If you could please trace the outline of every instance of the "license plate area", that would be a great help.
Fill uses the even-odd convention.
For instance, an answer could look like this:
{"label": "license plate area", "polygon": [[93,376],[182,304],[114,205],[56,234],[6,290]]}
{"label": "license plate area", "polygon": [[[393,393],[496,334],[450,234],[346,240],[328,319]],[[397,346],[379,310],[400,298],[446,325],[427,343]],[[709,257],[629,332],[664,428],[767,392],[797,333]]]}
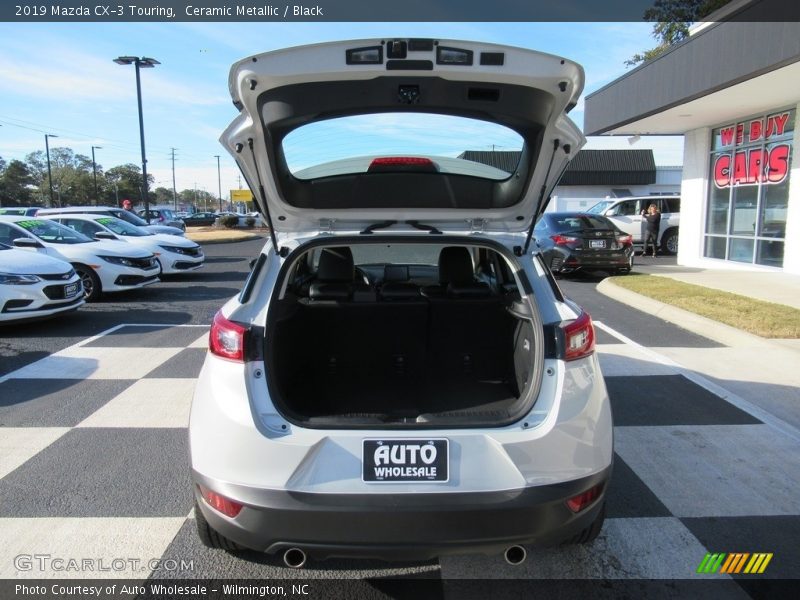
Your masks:
{"label": "license plate area", "polygon": [[64,298],[70,298],[76,295],[78,290],[78,282],[74,282],[64,286]]}
{"label": "license plate area", "polygon": [[367,483],[440,483],[449,481],[449,440],[442,438],[390,439],[364,439],[362,446],[362,480]]}
{"label": "license plate area", "polygon": [[606,248],[606,241],[604,240],[590,240],[590,248]]}

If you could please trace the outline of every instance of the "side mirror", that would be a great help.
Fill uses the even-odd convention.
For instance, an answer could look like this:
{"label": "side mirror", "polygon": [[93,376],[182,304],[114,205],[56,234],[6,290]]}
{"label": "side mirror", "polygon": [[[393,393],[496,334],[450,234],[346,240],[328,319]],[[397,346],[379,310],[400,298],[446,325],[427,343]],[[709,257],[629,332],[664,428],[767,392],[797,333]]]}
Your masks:
{"label": "side mirror", "polygon": [[13,246],[20,248],[43,248],[43,245],[35,239],[25,237],[23,238],[18,238],[13,240]]}
{"label": "side mirror", "polygon": [[100,231],[94,234],[94,238],[98,240],[116,240],[118,239],[113,233],[105,231]]}

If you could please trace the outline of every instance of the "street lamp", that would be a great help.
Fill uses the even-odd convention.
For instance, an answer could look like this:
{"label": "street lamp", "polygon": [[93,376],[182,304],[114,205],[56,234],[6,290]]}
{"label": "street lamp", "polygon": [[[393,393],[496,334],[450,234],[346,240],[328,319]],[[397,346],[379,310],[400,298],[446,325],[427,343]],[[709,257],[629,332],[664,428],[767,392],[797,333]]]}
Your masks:
{"label": "street lamp", "polygon": [[91,146],[92,154],[93,171],[94,185],[94,203],[96,207],[98,204],[98,198],[97,177],[96,165],[95,154],[95,149],[102,149],[102,147],[96,146]]}
{"label": "street lamp", "polygon": [[217,160],[218,170],[218,189],[219,197],[218,195],[219,201],[219,212],[222,213],[222,203],[221,186],[220,163],[220,155],[214,155]]}
{"label": "street lamp", "polygon": [[49,195],[50,203],[50,208],[54,207],[53,189],[51,171],[51,164],[49,150],[49,138],[56,138],[59,136],[52,134],[45,134],[46,150],[47,163],[48,171]]}
{"label": "street lamp", "polygon": [[142,194],[144,202],[145,216],[148,223],[150,222],[147,175],[144,131],[143,120],[140,75],[140,68],[152,68],[161,63],[153,58],[129,56],[122,56],[114,59],[114,62],[120,65],[127,65],[134,64],[135,66],[140,135],[142,162],[142,171],[143,179]]}

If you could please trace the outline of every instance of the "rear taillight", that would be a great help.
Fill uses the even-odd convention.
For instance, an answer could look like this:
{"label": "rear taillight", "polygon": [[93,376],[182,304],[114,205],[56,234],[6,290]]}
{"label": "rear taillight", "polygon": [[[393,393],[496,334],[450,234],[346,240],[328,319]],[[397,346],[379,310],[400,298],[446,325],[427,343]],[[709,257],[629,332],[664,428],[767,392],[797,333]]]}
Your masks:
{"label": "rear taillight", "polygon": [[595,336],[593,324],[590,315],[585,311],[580,314],[578,318],[567,325],[563,327],[565,343],[564,354],[564,360],[568,361],[580,359],[590,355],[594,352],[595,344]]}
{"label": "rear taillight", "polygon": [[603,489],[603,484],[601,483],[582,493],[566,500],[566,503],[569,509],[574,513],[580,512],[589,506],[599,498]]}
{"label": "rear taillight", "polygon": [[244,362],[244,354],[245,336],[247,328],[237,323],[230,321],[224,317],[221,311],[218,311],[213,320],[209,337],[209,348],[211,353],[224,359],[240,362]]}
{"label": "rear taillight", "polygon": [[243,507],[243,505],[208,489],[202,486],[198,486],[202,496],[206,503],[213,508],[226,516],[233,518],[237,516]]}
{"label": "rear taillight", "polygon": [[632,245],[632,241],[633,239],[631,235],[624,234],[626,235],[618,235],[616,238],[617,243],[623,246],[628,246]]}
{"label": "rear taillight", "polygon": [[556,234],[557,235],[551,235],[550,237],[556,245],[569,247],[572,248],[576,248],[581,246],[581,239],[573,237]]}

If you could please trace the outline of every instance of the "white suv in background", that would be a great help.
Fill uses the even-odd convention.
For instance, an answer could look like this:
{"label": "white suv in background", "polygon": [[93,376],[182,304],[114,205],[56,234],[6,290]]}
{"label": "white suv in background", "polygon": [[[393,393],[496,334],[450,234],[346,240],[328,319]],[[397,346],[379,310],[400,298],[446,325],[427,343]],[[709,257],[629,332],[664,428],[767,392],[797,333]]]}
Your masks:
{"label": "white suv in background", "polygon": [[618,227],[626,233],[633,236],[634,246],[643,246],[644,236],[644,228],[642,211],[647,209],[651,204],[656,204],[661,214],[661,221],[658,242],[661,251],[666,254],[676,254],[678,249],[679,224],[680,220],[680,196],[676,195],[665,196],[645,196],[620,198],[610,203],[605,200],[594,205],[586,212],[606,216]]}

